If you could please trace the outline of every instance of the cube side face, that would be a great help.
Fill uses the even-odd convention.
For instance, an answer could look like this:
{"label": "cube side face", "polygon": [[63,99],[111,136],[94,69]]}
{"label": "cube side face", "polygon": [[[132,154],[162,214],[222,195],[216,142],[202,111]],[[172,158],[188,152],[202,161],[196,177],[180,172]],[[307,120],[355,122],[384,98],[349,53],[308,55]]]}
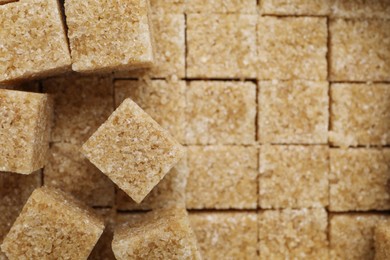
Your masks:
{"label": "cube side face", "polygon": [[390,144],[390,84],[333,84],[331,87],[331,97],[332,101],[331,110],[331,127],[330,140],[334,145],[341,146],[374,145],[385,145]]}
{"label": "cube side face", "polygon": [[255,209],[258,201],[257,191],[258,163],[258,150],[253,147],[227,146],[209,146],[205,147],[197,146],[190,146],[188,149],[188,158],[189,176],[186,189],[186,204],[188,209]]}
{"label": "cube side face", "polygon": [[328,196],[329,198],[328,190],[329,184],[328,180],[329,156],[329,149],[324,146],[267,146],[261,146],[260,153],[260,168],[259,187],[260,193],[259,197],[260,201],[260,207],[264,209],[304,208],[321,208],[329,205]]}
{"label": "cube side face", "polygon": [[388,0],[384,0],[362,1],[363,0],[355,1],[333,0],[332,4],[331,13],[331,18],[346,18],[350,19],[359,18],[369,18],[367,19],[378,18],[386,19],[390,18],[390,3]]}
{"label": "cube side face", "polygon": [[259,83],[259,102],[258,135],[262,144],[270,143],[277,144],[326,144],[328,141],[328,135],[329,113],[328,83],[324,82],[296,81],[279,82],[263,81]]}
{"label": "cube side face", "polygon": [[62,194],[47,188],[42,188],[34,191],[27,202],[18,218],[5,238],[1,247],[8,257],[12,259],[19,259],[27,256],[33,259],[52,258],[56,259],[60,257],[74,259],[86,259],[103,231],[104,226],[101,220],[94,216],[84,208],[79,208],[79,206],[73,203],[73,199],[67,197]]}
{"label": "cube side face", "polygon": [[255,141],[256,129],[255,125],[256,117],[256,85],[249,82],[222,82],[200,81],[193,81],[187,86],[186,97],[187,102],[186,111],[186,116],[187,126],[185,139],[187,144],[199,144],[203,145],[212,144],[235,144],[239,145],[246,144],[253,144]]}
{"label": "cube side face", "polygon": [[232,14],[214,14],[211,16],[207,14],[189,14],[187,17],[187,57],[186,55],[187,66],[186,75],[190,78],[256,78],[256,64],[257,60],[256,45],[256,15]]}
{"label": "cube side face", "polygon": [[[108,71],[116,69],[121,70],[125,69],[149,67],[154,62],[153,45],[149,20],[149,3],[145,0],[117,1],[101,0],[97,2],[93,0],[88,0],[81,3],[75,0],[65,1],[65,11],[67,19],[68,31],[73,64],[72,65],[73,70],[81,72]],[[107,7],[101,10],[100,6]]]}
{"label": "cube side face", "polygon": [[209,1],[197,0],[185,0],[185,12],[188,13],[243,13],[256,14],[256,0],[213,0]]}
{"label": "cube side face", "polygon": [[0,51],[0,56],[4,57],[3,61],[0,66],[0,82],[9,82],[33,78],[38,76],[42,77],[65,71],[70,67],[71,61],[59,6],[57,0],[27,0],[0,6],[0,28],[2,28],[0,35],[0,45],[3,46]]}
{"label": "cube side face", "polygon": [[335,211],[343,211],[360,210],[364,211],[371,210],[386,210],[390,209],[390,194],[387,185],[390,179],[390,149],[376,150],[378,149],[349,149],[345,150],[339,149],[330,149],[330,210]]}
{"label": "cube side face", "polygon": [[262,0],[260,8],[260,13],[268,15],[329,15],[331,7],[330,2],[332,1],[318,1],[296,0]]}
{"label": "cube side face", "polygon": [[378,225],[375,229],[375,259],[378,260],[385,260],[390,258],[390,230],[388,226],[384,225]]}
{"label": "cube side face", "polygon": [[329,259],[329,252],[327,236],[327,212],[323,209],[302,209],[300,210],[285,210],[279,211],[267,210],[259,213],[258,219],[259,221],[260,248],[260,259],[292,259],[296,258],[321,259]]}
{"label": "cube side face", "polygon": [[46,137],[49,131],[48,124],[50,116],[48,99],[47,95],[8,90],[0,90],[0,102],[1,106],[0,110],[1,118],[0,143],[2,144],[0,148],[0,171],[6,171],[15,172],[23,174],[28,174],[43,167],[46,160],[48,145],[48,141]]}
{"label": "cube side face", "polygon": [[[357,20],[332,19],[329,24],[330,36],[330,79],[333,81],[390,81],[390,46],[386,43],[390,41],[390,21],[386,20],[375,19],[363,21]],[[361,57],[365,57],[363,60]]]}
{"label": "cube side face", "polygon": [[326,18],[300,17],[260,17],[258,20],[257,34],[258,40],[257,48],[258,56],[257,70],[258,74],[257,77],[261,80],[284,80],[301,79],[317,81],[322,81],[327,80],[327,29]]}
{"label": "cube side face", "polygon": [[126,99],[109,118],[82,147],[83,154],[136,202],[140,203],[152,189],[165,175],[184,155],[184,150],[180,144],[170,136],[168,132],[158,125],[155,121],[130,99]]}

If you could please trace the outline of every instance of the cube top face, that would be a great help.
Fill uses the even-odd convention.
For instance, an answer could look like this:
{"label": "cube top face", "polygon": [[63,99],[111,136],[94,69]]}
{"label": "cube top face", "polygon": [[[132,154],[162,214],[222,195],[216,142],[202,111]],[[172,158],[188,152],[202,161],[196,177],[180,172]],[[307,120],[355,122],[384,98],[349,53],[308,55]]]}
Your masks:
{"label": "cube top face", "polygon": [[332,84],[331,89],[331,93],[332,105],[331,110],[332,116],[330,140],[334,145],[341,146],[374,145],[385,145],[390,144],[390,84]]}
{"label": "cube top face", "polygon": [[43,167],[45,163],[47,151],[50,144],[48,144],[50,132],[49,126],[51,117],[51,103],[48,95],[44,94],[30,93],[18,91],[0,89],[0,122],[1,126],[0,131],[0,164],[0,171],[6,171],[24,174],[28,174]]}
{"label": "cube top face", "polygon": [[83,154],[136,202],[140,203],[152,189],[165,175],[184,155],[184,148],[135,103],[130,99],[126,99],[109,118],[82,147]]}
{"label": "cube top face", "polygon": [[116,1],[106,0],[86,0],[81,2],[77,0],[70,0],[65,2],[65,11],[67,19],[68,33],[72,57],[72,69],[79,72],[102,71],[110,71],[114,69],[130,69],[146,67],[150,67],[154,60],[151,33],[149,19],[149,4],[147,0]]}
{"label": "cube top face", "polygon": [[390,21],[381,19],[361,20],[355,19],[351,20],[337,19],[331,19],[329,24],[330,38],[330,79],[333,81],[390,81],[390,45],[386,43],[390,42]]}
{"label": "cube top face", "polygon": [[48,76],[55,73],[61,72],[70,68],[71,61],[61,15],[58,2],[57,0],[25,0],[0,6],[0,47],[0,55],[2,59],[0,66],[0,82],[8,82],[24,80],[38,76]]}
{"label": "cube top face", "polygon": [[360,0],[351,1],[343,0],[333,0],[332,3],[331,13],[331,17],[340,18],[346,18],[350,19],[361,18],[369,19],[376,18],[381,18],[386,19],[390,18],[390,2],[387,0],[368,0],[370,1]]}
{"label": "cube top face", "polygon": [[256,0],[211,0],[207,1],[201,0],[185,0],[185,9],[186,13],[252,13],[250,14],[256,13]]}
{"label": "cube top face", "polygon": [[300,17],[260,17],[258,20],[257,34],[258,40],[257,48],[259,60],[257,65],[258,71],[258,79],[263,80],[282,80],[301,79],[317,81],[323,81],[327,79],[327,29],[326,18]]}
{"label": "cube top face", "polygon": [[262,0],[260,7],[260,13],[268,15],[328,15],[330,12],[330,1],[318,1],[296,0]]}
{"label": "cube top face", "polygon": [[32,259],[56,259],[60,258],[77,259],[86,259],[99,238],[104,229],[104,225],[102,220],[72,198],[57,190],[43,187],[35,190],[30,197],[16,221],[8,234],[5,238],[1,248],[10,259],[20,259],[24,257]]}

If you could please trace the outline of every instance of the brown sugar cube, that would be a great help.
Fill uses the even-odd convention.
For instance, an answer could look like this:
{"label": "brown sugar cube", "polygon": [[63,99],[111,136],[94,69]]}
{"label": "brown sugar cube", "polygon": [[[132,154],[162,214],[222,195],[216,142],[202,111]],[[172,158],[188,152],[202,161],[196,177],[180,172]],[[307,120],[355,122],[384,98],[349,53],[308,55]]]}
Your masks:
{"label": "brown sugar cube", "polygon": [[260,175],[259,179],[260,201],[260,207],[265,209],[292,208],[315,208],[328,206],[328,193],[329,185],[328,181],[329,155],[329,149],[325,146],[285,146],[283,145],[277,146],[263,145],[260,151]]}
{"label": "brown sugar cube", "polygon": [[57,188],[69,193],[86,204],[93,206],[112,206],[114,202],[115,191],[113,183],[80,153],[80,146],[78,145],[63,143],[55,143],[51,145],[49,152],[49,159],[44,171],[44,182],[46,186]]}
{"label": "brown sugar cube", "polygon": [[292,144],[326,144],[328,140],[329,104],[328,91],[328,82],[290,81],[280,82],[276,81],[259,82],[259,116],[258,121],[259,127],[258,134],[261,143]]}
{"label": "brown sugar cube", "polygon": [[250,82],[191,81],[187,88],[186,98],[187,102],[186,113],[187,126],[186,133],[186,144],[253,144],[255,141],[256,95],[256,85]]}
{"label": "brown sugar cube", "polygon": [[256,13],[256,0],[205,0],[186,0],[185,4],[185,8],[187,13]]}
{"label": "brown sugar cube", "polygon": [[152,190],[139,205],[131,199],[124,191],[118,190],[116,194],[116,203],[119,210],[147,210],[156,209],[169,206],[185,207],[185,191],[189,172],[188,170],[186,157],[185,157],[165,175],[165,176]]}
{"label": "brown sugar cube", "polygon": [[385,145],[390,144],[390,84],[333,84],[331,87],[331,126],[330,139],[333,144],[339,146],[375,145]]}
{"label": "brown sugar cube", "polygon": [[92,250],[104,229],[104,224],[102,220],[90,210],[70,196],[58,190],[50,188],[44,187],[35,190],[28,200],[19,216],[4,239],[1,249],[6,254],[8,258],[13,259],[86,259]]}
{"label": "brown sugar cube", "polygon": [[390,209],[390,191],[388,187],[390,180],[390,149],[349,149],[345,150],[339,149],[330,149],[330,211],[354,211],[359,210],[363,211],[372,210],[386,210]]}
{"label": "brown sugar cube", "polygon": [[261,0],[260,12],[265,15],[306,15],[310,16],[317,15],[327,15],[330,13],[331,1],[327,0],[323,1],[324,0],[313,0],[315,1],[309,0]]}
{"label": "brown sugar cube", "polygon": [[352,1],[346,0],[332,0],[331,17],[342,18],[381,18],[386,19],[390,18],[390,0],[356,0]]}
{"label": "brown sugar cube", "polygon": [[1,89],[0,90],[0,156],[0,171],[5,171],[14,172],[22,174],[29,174],[40,169],[45,165],[49,143],[52,109],[52,102],[48,95]]}
{"label": "brown sugar cube", "polygon": [[390,81],[390,44],[387,43],[390,42],[390,20],[375,19],[365,20],[350,20],[336,19],[330,21],[329,27],[330,33],[330,79],[333,81]]}
{"label": "brown sugar cube", "polygon": [[80,72],[89,72],[133,69],[149,67],[154,63],[153,42],[151,32],[149,17],[149,2],[146,0],[121,0],[117,1],[103,0],[85,0],[81,2],[77,0],[67,0],[65,3],[65,9],[72,60],[72,70]]}
{"label": "brown sugar cube", "polygon": [[198,212],[189,214],[191,225],[196,235],[202,255],[204,259],[219,259],[222,255],[224,259],[258,259],[257,248],[258,237],[257,214],[249,212],[217,212],[213,213],[205,212]]}
{"label": "brown sugar cube", "polygon": [[115,105],[118,106],[127,98],[131,98],[137,104],[164,128],[170,132],[172,136],[182,143],[184,143],[185,123],[185,108],[186,104],[185,97],[186,86],[185,81],[143,80],[117,80],[115,83]]}
{"label": "brown sugar cube", "polygon": [[184,13],[184,11],[185,1],[189,1],[187,0],[150,0],[150,3],[152,8],[152,12],[157,13],[175,13],[179,14]]}
{"label": "brown sugar cube", "polygon": [[125,223],[115,229],[114,237],[112,246],[116,259],[120,260],[125,259],[202,259],[199,251],[195,235],[190,226],[188,215],[185,209],[170,208],[162,210],[155,210],[145,215],[144,218],[136,223]]}
{"label": "brown sugar cube", "polygon": [[375,260],[385,260],[390,259],[390,226],[385,224],[381,225],[378,225],[375,229]]}
{"label": "brown sugar cube", "polygon": [[375,251],[375,244],[374,239],[375,228],[377,225],[384,224],[390,225],[390,219],[388,215],[380,214],[368,214],[357,213],[353,214],[339,214],[331,216],[329,228],[330,248],[330,259],[347,259],[351,260],[374,259]]}
{"label": "brown sugar cube", "polygon": [[326,18],[312,17],[260,17],[258,20],[257,34],[258,40],[257,48],[258,54],[258,63],[257,67],[258,77],[261,80],[272,80],[276,79],[281,80],[301,79],[319,81],[327,80],[327,23]]}
{"label": "brown sugar cube", "polygon": [[0,6],[0,55],[1,59],[0,68],[0,82],[11,82],[30,79],[37,77],[43,77],[69,70],[71,63],[67,41],[62,21],[61,13],[59,4],[57,0],[20,0],[20,1],[3,5]]}
{"label": "brown sugar cube", "polygon": [[187,57],[186,55],[187,68],[186,73],[188,78],[256,78],[256,64],[257,60],[256,45],[256,25],[257,15],[235,14],[205,14],[191,14],[187,15]]}
{"label": "brown sugar cube", "polygon": [[68,142],[77,144],[81,144],[87,140],[108,117],[112,113],[114,108],[113,93],[113,86],[111,77],[107,76],[82,76],[71,75],[49,79],[43,82],[44,91],[53,95],[54,99],[54,119],[51,142]]}
{"label": "brown sugar cube", "polygon": [[158,13],[150,15],[155,39],[156,50],[155,63],[153,67],[149,69],[143,69],[127,71],[120,71],[115,73],[116,78],[135,78],[143,76],[147,76],[157,78],[162,78],[171,76],[175,76],[179,78],[185,78],[185,19],[184,14],[176,14]]}
{"label": "brown sugar cube", "polygon": [[192,209],[255,209],[258,199],[257,183],[258,151],[255,147],[231,146],[190,146],[188,149],[188,158],[189,176],[186,189],[186,202],[187,208]]}
{"label": "brown sugar cube", "polygon": [[259,224],[260,248],[260,259],[329,259],[329,252],[327,236],[327,212],[323,209],[301,209],[297,210],[289,209],[283,210],[271,210],[261,211],[258,216]]}
{"label": "brown sugar cube", "polygon": [[134,102],[130,99],[126,99],[114,112],[108,119],[90,138],[82,147],[83,154],[96,166],[133,199],[135,202],[140,203],[146,196],[161,180],[169,171],[184,155],[184,148]]}

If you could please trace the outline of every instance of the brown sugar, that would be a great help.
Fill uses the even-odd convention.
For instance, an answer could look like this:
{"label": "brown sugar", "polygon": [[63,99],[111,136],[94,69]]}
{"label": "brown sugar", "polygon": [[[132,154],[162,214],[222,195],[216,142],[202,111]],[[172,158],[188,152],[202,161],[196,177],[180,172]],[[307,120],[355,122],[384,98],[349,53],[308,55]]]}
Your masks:
{"label": "brown sugar", "polygon": [[135,103],[130,99],[126,99],[114,112],[108,119],[92,136],[82,147],[82,151],[85,156],[135,201],[139,204],[146,196],[161,180],[169,171],[184,155],[184,148],[165,130],[159,125]]}
{"label": "brown sugar", "polygon": [[184,11],[185,1],[189,1],[187,0],[150,0],[150,3],[152,8],[152,12],[157,13],[173,13],[182,14]]}
{"label": "brown sugar", "polygon": [[187,13],[251,13],[256,14],[256,0],[207,0],[209,1],[201,0],[186,0],[185,5],[185,9]]}
{"label": "brown sugar", "polygon": [[40,169],[45,165],[49,143],[50,130],[52,115],[52,102],[48,95],[10,90],[0,89],[0,116],[1,120],[0,135],[0,171],[16,172],[22,174],[29,174]]}
{"label": "brown sugar", "polygon": [[385,260],[390,259],[390,230],[389,225],[384,224],[382,225],[378,225],[375,229],[375,260]]}
{"label": "brown sugar", "polygon": [[355,0],[351,1],[347,0],[332,0],[331,17],[342,18],[361,18],[369,19],[372,18],[381,18],[386,19],[390,18],[390,2],[387,0]]}
{"label": "brown sugar", "polygon": [[306,0],[261,0],[260,11],[261,13],[267,15],[305,15],[309,16],[318,15],[327,15],[330,13],[331,1],[327,0],[314,1]]}

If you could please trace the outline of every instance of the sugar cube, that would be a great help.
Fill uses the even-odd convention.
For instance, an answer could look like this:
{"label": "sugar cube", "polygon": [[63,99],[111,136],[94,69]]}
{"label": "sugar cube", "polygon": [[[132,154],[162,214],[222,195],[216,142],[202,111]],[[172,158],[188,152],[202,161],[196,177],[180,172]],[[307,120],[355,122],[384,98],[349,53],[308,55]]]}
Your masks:
{"label": "sugar cube", "polygon": [[188,13],[256,13],[256,4],[257,6],[256,0],[210,0],[206,1],[202,0],[186,0],[185,5],[185,11]]}
{"label": "sugar cube", "polygon": [[390,19],[390,1],[386,0],[356,0],[352,1],[346,0],[332,0],[331,17],[341,18],[364,19],[379,18],[386,19]]}
{"label": "sugar cube", "polygon": [[375,260],[385,260],[390,259],[390,230],[389,225],[384,224],[382,225],[378,225],[375,229]]}
{"label": "sugar cube", "polygon": [[260,7],[260,12],[265,15],[276,15],[280,16],[287,15],[304,15],[308,16],[323,15],[327,15],[330,13],[331,5],[331,1],[327,0],[323,1],[323,0],[269,0],[262,0]]}

